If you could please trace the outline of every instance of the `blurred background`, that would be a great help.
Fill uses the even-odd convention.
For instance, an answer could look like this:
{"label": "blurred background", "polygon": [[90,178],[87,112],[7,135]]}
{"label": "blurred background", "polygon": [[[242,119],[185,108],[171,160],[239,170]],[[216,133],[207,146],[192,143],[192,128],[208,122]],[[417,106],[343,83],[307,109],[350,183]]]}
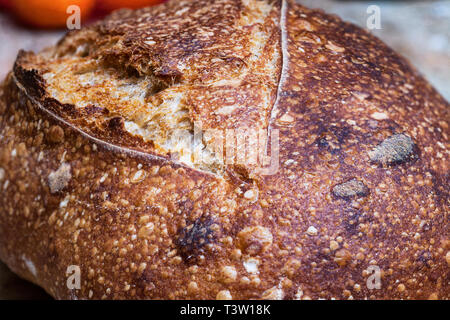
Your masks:
{"label": "blurred background", "polygon": [[[314,0],[296,0],[301,4],[313,8],[322,8],[327,12],[335,14],[368,30],[367,22],[373,11],[367,12],[369,7],[375,5],[379,8],[380,28],[369,30],[375,35],[408,59],[434,86],[446,99],[450,102],[450,0],[406,0],[388,1]],[[86,24],[92,23],[117,8],[126,7],[136,8],[161,3],[165,0],[0,0],[0,82],[11,68],[19,49],[32,50],[37,51],[56,42],[66,32],[67,6],[76,5],[81,8],[81,23]],[[9,271],[7,267],[0,262],[0,299],[50,299],[41,289],[20,279]]]}

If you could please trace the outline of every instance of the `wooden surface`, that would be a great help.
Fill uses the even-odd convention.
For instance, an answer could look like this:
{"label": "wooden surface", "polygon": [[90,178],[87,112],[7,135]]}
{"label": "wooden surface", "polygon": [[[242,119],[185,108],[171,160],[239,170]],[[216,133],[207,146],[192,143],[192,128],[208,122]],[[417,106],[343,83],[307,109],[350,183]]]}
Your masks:
{"label": "wooden surface", "polygon": [[[450,101],[450,1],[384,1],[378,2],[319,0],[303,0],[299,2],[311,7],[322,7],[328,12],[335,13],[346,20],[357,24],[365,28],[367,17],[366,9],[371,4],[378,4],[381,9],[381,16],[382,30],[373,30],[373,33],[410,60],[415,67]],[[12,66],[18,50],[21,49],[37,51],[56,42],[65,31],[39,31],[27,29],[16,25],[6,13],[0,11],[0,79],[3,79]],[[9,271],[7,267],[0,262],[0,299],[48,299],[49,297],[43,290],[19,278]]]}

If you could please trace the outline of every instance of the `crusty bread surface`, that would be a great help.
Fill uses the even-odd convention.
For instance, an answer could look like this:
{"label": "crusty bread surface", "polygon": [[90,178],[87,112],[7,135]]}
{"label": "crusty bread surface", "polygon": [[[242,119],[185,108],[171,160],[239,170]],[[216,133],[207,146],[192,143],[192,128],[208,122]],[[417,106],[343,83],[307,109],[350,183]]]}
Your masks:
{"label": "crusty bread surface", "polygon": [[[403,59],[371,34],[334,16],[284,0],[181,0],[135,11],[119,10],[100,22],[68,34],[54,46],[38,54],[21,51],[0,92],[0,257],[16,274],[39,285],[55,298],[62,299],[449,299],[450,246],[448,217],[449,201],[449,104]],[[270,162],[239,161],[239,152],[249,146],[248,156],[268,156]],[[79,289],[67,285],[73,266],[81,271]]]}

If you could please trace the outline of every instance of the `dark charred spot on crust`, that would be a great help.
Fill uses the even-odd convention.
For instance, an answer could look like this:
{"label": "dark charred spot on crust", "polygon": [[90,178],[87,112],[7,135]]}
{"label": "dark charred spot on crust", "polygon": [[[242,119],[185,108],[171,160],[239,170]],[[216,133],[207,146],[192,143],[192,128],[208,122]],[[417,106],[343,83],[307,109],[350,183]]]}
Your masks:
{"label": "dark charred spot on crust", "polygon": [[82,109],[84,110],[82,111],[86,113],[86,115],[97,115],[95,114],[101,115],[105,115],[109,114],[109,110],[105,108],[97,106],[91,104]]}
{"label": "dark charred spot on crust", "polygon": [[76,107],[72,104],[63,104],[61,103],[57,100],[53,98],[46,98],[43,102],[44,107],[48,110],[63,118],[75,118],[78,116],[78,112]]}
{"label": "dark charred spot on crust", "polygon": [[323,119],[317,120],[318,128],[315,132],[319,137],[313,143],[321,149],[327,150],[333,154],[338,154],[344,146],[347,143],[352,132],[351,128],[347,126],[327,126]]}
{"label": "dark charred spot on crust", "polygon": [[316,140],[316,144],[317,144],[319,148],[326,148],[330,145],[329,144],[326,139],[325,137],[321,137]]}
{"label": "dark charred spot on crust", "polygon": [[380,165],[386,165],[390,166],[402,164],[413,160],[418,158],[418,149],[416,145],[410,137],[402,133],[400,134],[395,134],[389,137],[383,141],[368,153],[371,162],[376,163]]}
{"label": "dark charred spot on crust", "polygon": [[[345,231],[350,235],[354,235],[358,233],[358,224],[357,220],[353,219],[350,217],[345,221],[344,225]],[[355,217],[357,217],[356,215]]]}
{"label": "dark charred spot on crust", "polygon": [[155,95],[160,92],[161,92],[170,87],[169,83],[157,79],[151,83],[153,84],[148,88],[147,97],[154,95]]}
{"label": "dark charred spot on crust", "polygon": [[446,202],[450,197],[450,191],[448,187],[447,187],[450,183],[450,172],[443,173],[442,175],[438,174],[435,170],[430,170],[430,172],[432,176],[432,181],[433,191],[435,195],[434,199],[435,199],[435,204],[440,205]]}
{"label": "dark charred spot on crust", "polygon": [[56,242],[55,237],[52,233],[48,236],[48,240],[46,239],[43,240],[45,247],[48,248],[44,253],[45,257],[45,261],[49,264],[53,263],[57,263],[59,256],[58,252],[56,249]]}
{"label": "dark charred spot on crust", "polygon": [[141,274],[135,274],[135,280],[134,282],[137,288],[138,288],[143,292],[148,292],[152,291],[156,288],[155,283],[157,280],[154,273],[148,270],[144,270]]}
{"label": "dark charred spot on crust", "polygon": [[342,127],[332,127],[331,130],[336,137],[339,143],[340,144],[344,144],[350,135],[351,131],[351,130],[348,126],[344,126]]}
{"label": "dark charred spot on crust", "polygon": [[432,224],[431,222],[427,222],[423,224],[422,227],[422,232],[427,232],[431,230],[432,230]]}
{"label": "dark charred spot on crust", "polygon": [[221,59],[235,69],[240,69],[244,66],[246,66],[246,64],[244,60],[240,58],[236,57],[220,57],[220,59]]}
{"label": "dark charred spot on crust", "polygon": [[200,255],[205,255],[207,252],[204,246],[215,242],[217,235],[216,231],[217,225],[210,217],[202,217],[192,222],[187,224],[187,226],[179,230],[177,234],[175,243],[185,263],[194,263],[198,259]]}
{"label": "dark charred spot on crust", "polygon": [[431,263],[433,259],[431,253],[428,251],[422,251],[416,259],[417,263],[418,261],[417,265],[419,269],[428,268],[430,267],[430,261]]}
{"label": "dark charred spot on crust", "polygon": [[343,216],[342,225],[343,227],[346,232],[350,235],[355,235],[359,233],[360,232],[359,227],[360,223],[368,223],[372,222],[373,218],[370,216],[354,208],[345,208],[342,212],[342,218]]}
{"label": "dark charred spot on crust", "polygon": [[41,76],[38,70],[34,69],[27,69],[22,66],[22,62],[28,58],[33,53],[24,51],[25,50],[20,50],[19,52],[13,68],[14,73],[18,81],[27,89],[29,93],[38,98],[44,97],[45,93],[45,80]]}
{"label": "dark charred spot on crust", "polygon": [[355,178],[353,178],[345,182],[337,185],[332,188],[332,193],[336,198],[347,199],[365,197],[369,195],[369,188],[361,181]]}
{"label": "dark charred spot on crust", "polygon": [[119,130],[117,131],[122,131],[124,128],[124,119],[121,117],[114,117],[110,119],[108,123],[108,128],[112,130],[112,131]]}
{"label": "dark charred spot on crust", "polygon": [[22,72],[17,72],[18,77],[17,77],[23,86],[34,96],[38,97],[42,97],[45,93],[44,85],[44,81],[40,76],[38,71],[34,69],[30,70],[25,70],[21,68],[20,68]]}

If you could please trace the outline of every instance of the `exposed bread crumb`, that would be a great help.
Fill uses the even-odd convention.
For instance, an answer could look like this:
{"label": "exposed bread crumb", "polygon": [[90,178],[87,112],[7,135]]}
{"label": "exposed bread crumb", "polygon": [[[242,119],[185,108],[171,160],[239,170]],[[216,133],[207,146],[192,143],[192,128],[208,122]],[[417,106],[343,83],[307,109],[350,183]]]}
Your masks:
{"label": "exposed bread crumb", "polygon": [[55,193],[59,192],[69,185],[69,181],[70,181],[72,177],[70,164],[64,163],[62,163],[59,168],[55,171],[51,172],[49,176],[48,177],[48,181],[51,193]]}

